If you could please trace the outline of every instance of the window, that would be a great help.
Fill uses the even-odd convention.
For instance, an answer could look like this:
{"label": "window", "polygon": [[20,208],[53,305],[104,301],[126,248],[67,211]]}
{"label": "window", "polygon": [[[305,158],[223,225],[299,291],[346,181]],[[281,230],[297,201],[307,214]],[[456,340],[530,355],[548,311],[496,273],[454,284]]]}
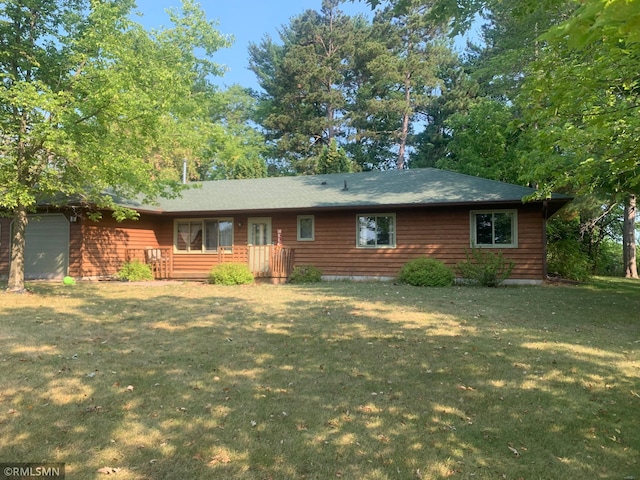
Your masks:
{"label": "window", "polygon": [[361,248],[391,248],[395,247],[395,214],[385,214],[379,215],[375,215],[359,215],[357,218],[358,235],[357,240],[357,246]]}
{"label": "window", "polygon": [[205,253],[217,252],[221,249],[225,251],[231,251],[233,244],[233,223],[232,219],[206,219],[202,220],[180,220],[176,222],[175,239],[175,248],[176,252]]}
{"label": "window", "polygon": [[305,216],[297,216],[297,237],[298,241],[314,241],[314,216],[310,215]]}
{"label": "window", "polygon": [[501,210],[499,211],[471,211],[471,246],[476,247],[517,248],[517,212],[514,210]]}

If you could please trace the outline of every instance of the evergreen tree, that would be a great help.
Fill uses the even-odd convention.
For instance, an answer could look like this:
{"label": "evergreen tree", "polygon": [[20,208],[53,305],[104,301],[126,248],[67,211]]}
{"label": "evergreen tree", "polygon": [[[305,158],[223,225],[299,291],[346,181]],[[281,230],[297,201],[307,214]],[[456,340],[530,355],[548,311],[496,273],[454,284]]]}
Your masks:
{"label": "evergreen tree", "polygon": [[376,15],[374,22],[379,38],[386,39],[386,53],[380,55],[369,63],[375,87],[381,94],[372,100],[372,107],[397,121],[393,134],[397,150],[395,168],[405,169],[413,124],[417,121],[424,120],[431,104],[441,94],[443,82],[439,75],[442,65],[452,61],[453,55],[447,36],[448,19],[444,18],[436,19],[428,15],[433,3],[416,0],[407,3],[406,7],[402,12],[389,7]]}
{"label": "evergreen tree", "polygon": [[325,146],[318,158],[317,173],[321,174],[340,173],[350,172],[354,171],[354,166],[344,150],[338,146],[336,140],[332,139],[327,147]]}
{"label": "evergreen tree", "polygon": [[257,74],[260,85],[265,92],[261,100],[263,104],[260,121],[265,130],[272,147],[270,155],[276,159],[285,159],[296,173],[314,173],[313,163],[308,160],[316,155],[334,138],[343,138],[345,134],[344,119],[346,104],[344,89],[344,79],[354,51],[352,36],[354,22],[338,8],[339,0],[323,0],[321,12],[309,10],[291,20],[290,25],[283,27],[280,34],[283,45],[277,45],[267,36],[259,45],[250,45],[250,68]]}

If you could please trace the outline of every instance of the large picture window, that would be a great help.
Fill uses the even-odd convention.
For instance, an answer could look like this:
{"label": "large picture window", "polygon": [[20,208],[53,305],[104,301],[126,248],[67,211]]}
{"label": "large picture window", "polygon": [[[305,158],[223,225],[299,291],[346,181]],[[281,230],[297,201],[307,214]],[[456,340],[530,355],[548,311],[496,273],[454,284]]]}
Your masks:
{"label": "large picture window", "polygon": [[357,240],[357,246],[361,248],[391,248],[395,247],[395,221],[396,219],[394,214],[375,214],[371,215],[357,215],[357,222],[358,235]]}
{"label": "large picture window", "polygon": [[197,220],[182,220],[176,221],[175,234],[175,241],[174,243],[176,252],[203,253],[213,253],[221,250],[226,251],[231,251],[233,244],[233,219],[199,219]]}
{"label": "large picture window", "polygon": [[496,210],[494,211],[475,211],[471,212],[471,247],[477,247],[513,248],[517,247],[517,212],[514,210]]}

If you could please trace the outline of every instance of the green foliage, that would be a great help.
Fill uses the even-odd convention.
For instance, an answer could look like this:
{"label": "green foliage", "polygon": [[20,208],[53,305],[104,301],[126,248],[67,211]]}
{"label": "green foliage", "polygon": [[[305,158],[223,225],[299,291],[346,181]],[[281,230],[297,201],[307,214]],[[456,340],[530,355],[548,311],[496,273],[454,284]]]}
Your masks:
{"label": "green foliage", "polygon": [[297,284],[304,283],[316,283],[322,281],[322,274],[321,270],[316,267],[312,265],[298,265],[300,266],[295,266],[291,274],[288,279],[289,283]]}
{"label": "green foliage", "polygon": [[[171,11],[172,28],[148,31],[132,20],[133,1],[129,0],[97,1],[81,0],[53,2],[49,0],[34,0],[30,2],[0,2],[0,43],[3,47],[0,57],[0,123],[2,127],[0,134],[0,208],[16,212],[32,211],[39,202],[62,203],[72,196],[101,209],[115,209],[115,197],[132,198],[138,195],[148,198],[170,195],[181,189],[172,154],[196,156],[208,145],[213,126],[209,114],[216,91],[208,78],[222,73],[222,68],[208,59],[216,50],[229,44],[229,39],[219,34],[193,0],[184,0],[181,12]],[[22,262],[11,262],[10,288],[19,289],[24,283],[24,272],[13,272]],[[115,212],[119,218],[126,214],[120,209]],[[21,249],[15,255],[24,256]]]}
{"label": "green foliage", "polygon": [[117,274],[117,278],[122,281],[147,281],[154,280],[153,274],[150,265],[141,262],[137,260],[132,260],[134,261],[124,263]]}
{"label": "green foliage", "polygon": [[461,277],[470,283],[488,287],[497,287],[509,277],[515,265],[514,261],[505,259],[501,251],[496,253],[492,252],[484,252],[479,248],[474,248],[471,252],[465,251],[466,260],[457,264],[456,268]]}
{"label": "green foliage", "polygon": [[[599,250],[598,250],[593,269],[593,274],[603,276],[624,276],[625,272],[620,260],[623,256],[623,251],[622,244],[619,243],[610,239],[606,239],[601,242]],[[636,260],[640,261],[640,257]]]}
{"label": "green foliage", "polygon": [[220,285],[235,285],[254,284],[254,277],[247,264],[241,263],[222,263],[215,266],[211,270],[208,279],[209,283]]}
{"label": "green foliage", "polygon": [[250,66],[265,93],[262,98],[262,116],[259,121],[272,141],[273,151],[269,154],[275,159],[288,163],[290,170],[308,174],[315,173],[315,163],[307,160],[319,155],[322,147],[328,144],[331,138],[344,137],[345,125],[341,124],[346,105],[346,95],[343,87],[355,46],[353,40],[356,22],[338,9],[338,0],[324,0],[321,11],[307,10],[294,18],[279,31],[282,45],[276,44],[270,37],[266,37],[257,45],[252,43],[249,48]]}
{"label": "green foliage", "polygon": [[492,100],[481,100],[469,108],[468,112],[462,113],[454,113],[444,123],[452,133],[452,138],[448,145],[448,155],[436,162],[436,167],[472,175],[512,183],[518,183],[519,171],[518,132],[509,127],[514,118],[515,108]]}
{"label": "green foliage", "polygon": [[446,29],[447,19],[423,14],[429,9],[414,4],[408,12],[381,11],[371,22],[361,16],[349,17],[339,10],[339,0],[324,0],[320,12],[309,10],[291,20],[280,32],[281,45],[266,36],[261,42],[250,46],[250,66],[265,93],[262,97],[259,122],[274,149],[268,155],[289,167],[288,171],[309,174],[328,171],[346,171],[339,165],[319,166],[315,160],[321,155],[322,149],[335,139],[362,169],[403,167],[407,153],[415,143],[412,128],[416,121],[428,123],[437,116],[439,91],[443,90],[442,67],[456,62],[457,58],[450,47]]}
{"label": "green foliage", "polygon": [[414,286],[437,287],[453,285],[455,278],[453,271],[441,261],[433,258],[425,257],[420,257],[409,261],[403,265],[398,277],[400,281]]}
{"label": "green foliage", "polygon": [[213,137],[205,156],[198,165],[198,180],[261,178],[267,176],[267,167],[264,157],[266,150],[266,141],[263,134],[257,130],[253,121],[258,105],[258,101],[249,89],[234,85],[218,95],[218,100],[212,113],[213,119],[219,127]]}
{"label": "green foliage", "polygon": [[325,174],[351,172],[355,169],[343,149],[338,147],[336,140],[332,139],[329,144],[329,146],[325,146],[319,156],[318,160],[317,173]]}
{"label": "green foliage", "polygon": [[552,276],[559,276],[563,278],[579,281],[586,281],[590,276],[591,262],[588,256],[582,249],[580,243],[573,239],[566,239],[548,244],[547,251],[547,266],[548,274]]}

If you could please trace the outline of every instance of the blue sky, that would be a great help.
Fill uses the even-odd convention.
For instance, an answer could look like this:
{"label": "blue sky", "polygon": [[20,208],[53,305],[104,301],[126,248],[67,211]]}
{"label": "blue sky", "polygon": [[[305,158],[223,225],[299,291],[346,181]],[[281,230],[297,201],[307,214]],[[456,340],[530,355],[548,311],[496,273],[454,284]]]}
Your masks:
{"label": "blue sky", "polygon": [[[298,15],[308,9],[321,10],[321,0],[200,0],[201,6],[207,15],[208,19],[217,21],[220,33],[233,35],[235,39],[234,45],[228,49],[221,49],[214,55],[214,61],[226,65],[229,69],[225,76],[214,82],[223,87],[236,83],[246,87],[258,88],[255,76],[248,68],[248,46],[250,42],[258,43],[265,34],[271,35],[275,40],[279,39],[277,32],[278,28],[289,23],[290,18]],[[179,8],[181,4],[180,0],[137,0],[138,10],[143,16],[135,19],[147,28],[158,28],[162,26],[169,26],[169,20],[165,10],[172,7]],[[369,8],[364,2],[346,3],[340,8],[346,13],[350,14],[371,12]]]}

